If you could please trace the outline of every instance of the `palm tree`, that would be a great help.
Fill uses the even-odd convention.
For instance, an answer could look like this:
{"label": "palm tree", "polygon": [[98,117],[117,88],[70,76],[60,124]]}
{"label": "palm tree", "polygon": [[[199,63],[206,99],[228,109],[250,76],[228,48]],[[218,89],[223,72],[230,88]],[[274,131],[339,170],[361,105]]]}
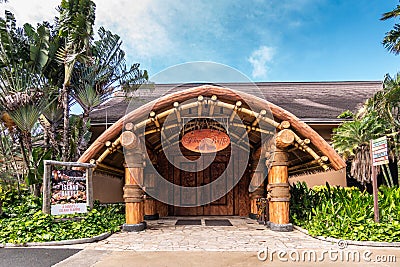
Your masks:
{"label": "palm tree", "polygon": [[[393,28],[393,29],[386,33],[386,34],[382,42],[386,49],[390,51],[391,53],[398,54],[400,53],[400,24],[396,23]],[[399,17],[400,15],[400,5],[397,5],[396,8],[391,11],[387,12],[382,15],[381,20],[386,20]]]}
{"label": "palm tree", "polygon": [[389,74],[385,75],[383,85],[384,89],[378,92],[368,101],[366,105],[368,112],[373,111],[377,113],[379,117],[387,122],[387,136],[389,137],[390,153],[390,157],[397,160],[398,175],[399,181],[400,179],[400,110],[400,73],[397,73],[393,78]]}
{"label": "palm tree", "polygon": [[[9,124],[9,131],[16,133],[18,138],[24,163],[28,172],[27,179],[28,184],[34,184],[38,182],[37,175],[32,175],[33,168],[31,168],[32,156],[32,137],[31,132],[45,107],[48,100],[48,93],[53,89],[48,85],[46,80],[41,73],[41,69],[46,65],[48,58],[48,41],[49,39],[48,30],[42,25],[35,29],[29,24],[24,25],[24,29],[17,28],[15,19],[12,13],[6,11],[4,19],[0,17],[0,38],[2,41],[0,45],[0,105],[3,113],[13,122]],[[35,190],[37,195],[39,190]]]}
{"label": "palm tree", "polygon": [[120,90],[136,89],[139,85],[147,82],[148,78],[147,71],[141,71],[138,64],[134,64],[128,67],[125,61],[125,53],[121,48],[122,42],[119,36],[108,31],[101,26],[98,32],[100,39],[94,42],[92,49],[92,57],[84,63],[78,64],[76,71],[71,83],[72,96],[83,109],[82,122],[81,124],[82,128],[78,144],[78,154],[83,152],[87,148],[88,142],[87,133],[89,129],[89,116],[90,112],[112,96],[112,94]]}
{"label": "palm tree", "polygon": [[335,150],[346,159],[351,160],[351,174],[355,179],[363,184],[371,182],[371,167],[370,158],[369,141],[380,136],[385,133],[386,127],[386,123],[375,113],[371,112],[361,117],[356,117],[353,121],[345,122],[335,129],[332,139]]}
{"label": "palm tree", "polygon": [[65,42],[64,46],[58,50],[57,55],[59,62],[64,65],[64,80],[61,94],[62,106],[64,111],[63,118],[62,157],[63,161],[67,161],[69,153],[69,112],[70,94],[69,89],[72,75],[76,61],[85,61],[85,56],[89,56],[89,48],[90,42],[93,37],[93,27],[95,19],[95,3],[90,0],[62,0],[61,4],[58,9],[60,14],[57,24],[60,36],[64,38]]}

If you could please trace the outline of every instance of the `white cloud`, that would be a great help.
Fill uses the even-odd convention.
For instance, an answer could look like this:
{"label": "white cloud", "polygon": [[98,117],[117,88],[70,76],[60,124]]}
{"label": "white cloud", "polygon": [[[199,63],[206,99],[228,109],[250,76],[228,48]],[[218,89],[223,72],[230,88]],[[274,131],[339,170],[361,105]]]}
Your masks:
{"label": "white cloud", "polygon": [[25,23],[29,23],[35,26],[39,22],[45,21],[53,22],[54,18],[58,13],[56,8],[62,1],[50,0],[44,0],[38,1],[30,0],[32,1],[20,0],[11,0],[6,3],[0,4],[0,12],[1,17],[4,17],[4,10],[8,10],[12,12],[15,16],[18,24],[20,26]]}
{"label": "white cloud", "polygon": [[[282,26],[281,20],[291,21],[291,14],[303,9],[310,7],[313,2],[323,0],[260,0],[254,3],[241,2],[233,3],[228,0],[218,1],[200,0],[196,1],[146,0],[135,1],[127,0],[95,0],[96,6],[96,23],[95,28],[102,26],[120,36],[123,41],[123,47],[127,55],[128,63],[140,62],[143,68],[149,70],[151,74],[170,66],[184,62],[204,60],[216,61],[237,67],[247,74],[252,72],[242,67],[243,62],[237,63],[239,59],[248,56],[253,43],[257,45],[269,42],[276,45],[280,40],[280,35],[273,32],[277,25]],[[57,14],[56,8],[62,0],[11,0],[5,4],[0,4],[0,11],[7,9],[14,12],[18,23],[29,22],[34,25],[44,20],[52,21]],[[253,67],[253,77],[265,77],[268,70],[267,66],[273,55],[273,48],[261,46],[258,50],[254,51],[248,59]],[[296,19],[292,27],[301,25],[302,17]]]}
{"label": "white cloud", "polygon": [[275,51],[273,48],[265,46],[260,46],[257,50],[253,51],[251,55],[248,59],[252,66],[252,77],[255,78],[265,78],[267,77],[268,69],[269,69],[268,64],[272,62],[273,57],[275,53]]}

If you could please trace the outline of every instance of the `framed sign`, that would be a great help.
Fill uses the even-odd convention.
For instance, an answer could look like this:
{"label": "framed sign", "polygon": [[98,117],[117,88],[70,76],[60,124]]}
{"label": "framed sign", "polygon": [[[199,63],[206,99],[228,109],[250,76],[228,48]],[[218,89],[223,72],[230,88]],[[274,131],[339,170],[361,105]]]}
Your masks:
{"label": "framed sign", "polygon": [[[62,162],[46,160],[44,162],[43,191],[43,212],[49,214],[56,215],[80,213],[87,213],[88,207],[93,208],[92,174],[95,165],[93,164],[74,162]],[[54,165],[62,167],[59,169],[51,169]],[[76,169],[71,169],[72,167],[76,167]]]}
{"label": "framed sign", "polygon": [[389,164],[388,151],[388,147],[387,140],[386,136],[380,138],[372,140],[371,144],[372,158],[373,166],[377,166],[387,164]]}

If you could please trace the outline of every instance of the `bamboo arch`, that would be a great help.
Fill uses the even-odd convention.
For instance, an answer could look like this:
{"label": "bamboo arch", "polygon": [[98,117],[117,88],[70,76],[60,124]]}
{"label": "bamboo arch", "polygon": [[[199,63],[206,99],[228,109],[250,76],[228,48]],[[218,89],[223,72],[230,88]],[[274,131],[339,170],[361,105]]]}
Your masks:
{"label": "bamboo arch", "polygon": [[[299,120],[296,116],[285,110],[267,101],[256,96],[221,87],[209,85],[205,85],[192,88],[166,95],[158,99],[146,104],[140,108],[130,112],[116,122],[101,134],[83,154],[77,162],[88,162],[93,159],[106,146],[106,150],[100,155],[96,161],[98,164],[111,153],[117,150],[120,145],[120,136],[125,121],[140,121],[136,124],[131,126],[133,131],[150,123],[157,125],[159,119],[167,115],[185,108],[197,108],[201,113],[201,108],[203,104],[204,97],[209,97],[213,104],[213,109],[218,106],[234,109],[254,118],[253,122],[259,120],[263,120],[272,125],[278,129],[291,128],[294,134],[295,140],[294,146],[298,149],[305,151],[313,157],[315,162],[319,164],[322,168],[327,169],[325,162],[329,159],[330,165],[335,171],[346,167],[345,162],[321,136],[305,123]],[[242,100],[251,102],[253,106],[259,107],[259,111],[254,111],[241,106]],[[271,120],[264,116],[266,108],[270,109],[275,120]],[[198,101],[180,106],[181,102],[197,97]],[[311,143],[324,155],[318,155],[310,146]],[[258,130],[254,127],[247,131]],[[232,100],[235,104],[229,104]],[[109,140],[115,140],[113,143]]]}

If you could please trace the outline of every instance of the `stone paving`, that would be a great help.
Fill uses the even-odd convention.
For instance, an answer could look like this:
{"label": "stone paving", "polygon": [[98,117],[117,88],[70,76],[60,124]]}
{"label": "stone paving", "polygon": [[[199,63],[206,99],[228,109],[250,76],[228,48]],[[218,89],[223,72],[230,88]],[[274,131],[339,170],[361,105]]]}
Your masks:
{"label": "stone paving", "polygon": [[[296,230],[292,232],[274,232],[252,220],[248,218],[240,217],[201,217],[202,221],[202,225],[185,226],[175,226],[178,217],[168,217],[153,221],[148,221],[148,225],[147,229],[141,232],[122,232],[116,233],[104,240],[94,243],[76,246],[82,248],[99,250],[132,251],[257,251],[266,247],[276,249],[312,249],[316,248],[320,249],[324,248],[326,249],[335,248],[336,244],[328,242],[317,240],[302,233]],[[229,219],[233,226],[205,226],[204,219]],[[180,219],[190,219],[187,216]],[[198,216],[192,219],[199,219]]]}

